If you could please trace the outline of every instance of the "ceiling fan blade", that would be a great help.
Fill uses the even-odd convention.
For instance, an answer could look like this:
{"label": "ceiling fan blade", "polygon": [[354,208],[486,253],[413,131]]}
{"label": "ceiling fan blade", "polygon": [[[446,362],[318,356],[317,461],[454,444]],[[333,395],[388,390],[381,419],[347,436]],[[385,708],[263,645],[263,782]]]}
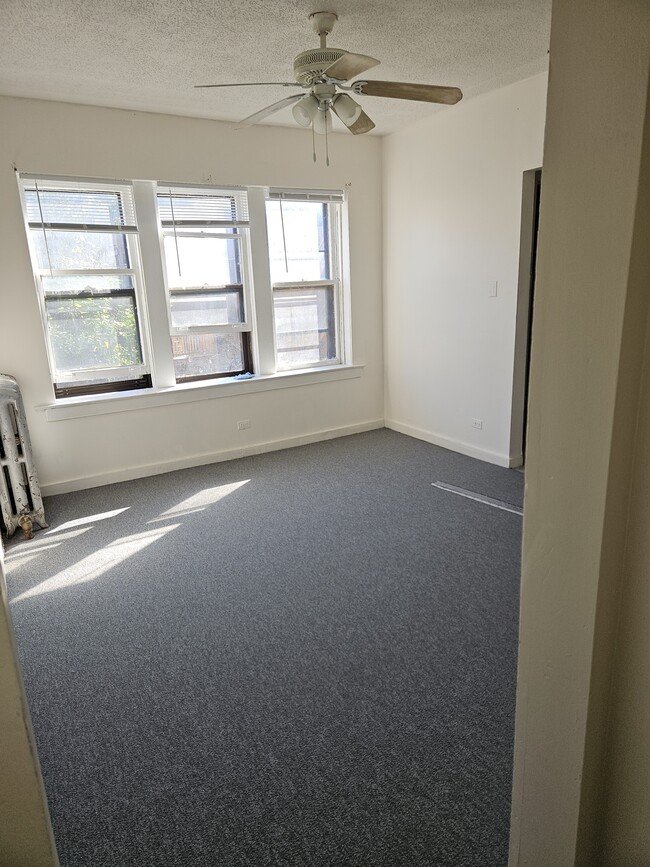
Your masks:
{"label": "ceiling fan blade", "polygon": [[366,95],[396,98],[452,105],[457,103],[464,96],[459,88],[387,81],[368,81],[359,84],[354,91]]}
{"label": "ceiling fan blade", "polygon": [[350,132],[355,135],[366,133],[372,130],[375,126],[374,122],[369,117],[366,113],[362,111],[361,114],[354,124],[348,127]]}
{"label": "ceiling fan blade", "polygon": [[238,122],[234,128],[237,129],[249,126],[255,124],[272,114],[293,103],[297,100],[302,98],[302,94],[296,94],[284,98],[266,107]]}
{"label": "ceiling fan blade", "polygon": [[295,82],[260,82],[258,83],[238,83],[216,84],[194,85],[195,89],[211,88],[230,87],[257,86],[272,86],[295,87],[301,87],[303,86]]}
{"label": "ceiling fan blade", "polygon": [[322,74],[328,77],[341,81],[346,81],[379,64],[380,61],[369,56],[348,52],[341,57],[324,70]]}

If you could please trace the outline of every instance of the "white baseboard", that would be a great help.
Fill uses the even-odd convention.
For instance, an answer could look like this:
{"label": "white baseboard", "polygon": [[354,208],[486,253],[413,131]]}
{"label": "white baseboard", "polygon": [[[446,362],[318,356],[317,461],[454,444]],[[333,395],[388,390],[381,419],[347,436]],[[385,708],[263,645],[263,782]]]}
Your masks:
{"label": "white baseboard", "polygon": [[498,453],[440,435],[390,419],[385,419],[385,427],[444,448],[453,451],[494,464],[505,467],[513,466],[510,455]]}
{"label": "white baseboard", "polygon": [[240,458],[244,457],[318,442],[385,427],[383,418],[370,421],[308,434],[259,443],[249,446],[196,455],[159,463],[137,466],[87,477],[41,485],[41,491],[44,496],[51,496],[165,473],[177,470]]}

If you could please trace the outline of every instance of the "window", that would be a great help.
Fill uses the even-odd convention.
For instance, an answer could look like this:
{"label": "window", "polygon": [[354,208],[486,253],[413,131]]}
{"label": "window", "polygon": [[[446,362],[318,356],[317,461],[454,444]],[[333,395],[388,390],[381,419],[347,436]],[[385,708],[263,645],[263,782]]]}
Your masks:
{"label": "window", "polygon": [[18,176],[55,398],[67,398],[62,408],[81,403],[74,398],[123,391],[157,393],[156,401],[176,390],[175,400],[201,386],[191,383],[254,378],[261,381],[279,374],[342,364],[350,359],[343,336],[350,330],[344,314],[350,303],[343,293],[341,245],[343,197],[341,192],[275,190],[264,187],[227,187],[169,184],[149,180],[115,181]]}
{"label": "window", "polygon": [[277,368],[281,370],[340,363],[339,337],[340,285],[340,203],[343,197],[330,194],[309,194],[272,190],[267,205],[267,223],[272,289]]}
{"label": "window", "polygon": [[32,256],[45,328],[48,354],[56,397],[150,387],[151,380],[144,350],[137,300],[141,297],[137,231],[132,191],[129,185],[91,185],[72,182],[43,182],[23,180],[23,193]]}
{"label": "window", "polygon": [[252,373],[251,326],[248,320],[244,272],[248,254],[248,212],[246,191],[236,190],[218,191],[160,187],[157,196],[162,232],[174,369],[177,382],[248,373]]}

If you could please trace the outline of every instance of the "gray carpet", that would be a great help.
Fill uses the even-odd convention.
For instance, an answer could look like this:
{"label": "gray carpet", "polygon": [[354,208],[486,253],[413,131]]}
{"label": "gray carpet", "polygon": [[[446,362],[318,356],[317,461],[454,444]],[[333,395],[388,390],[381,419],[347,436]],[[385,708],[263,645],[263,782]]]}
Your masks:
{"label": "gray carpet", "polygon": [[385,429],[309,446],[46,499],[50,530],[8,547],[10,599],[60,860],[64,867],[215,865],[222,867],[393,865],[506,865],[515,695],[521,517],[432,487],[439,480],[521,505],[523,475],[469,459]]}

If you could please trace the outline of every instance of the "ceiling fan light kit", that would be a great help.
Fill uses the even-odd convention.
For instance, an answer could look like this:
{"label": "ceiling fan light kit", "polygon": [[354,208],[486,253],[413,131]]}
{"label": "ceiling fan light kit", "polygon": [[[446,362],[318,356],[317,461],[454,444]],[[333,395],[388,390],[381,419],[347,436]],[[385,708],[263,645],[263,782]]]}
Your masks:
{"label": "ceiling fan light kit", "polygon": [[311,125],[318,110],[318,100],[312,95],[306,95],[293,105],[292,112],[294,118],[299,125],[306,128]]}
{"label": "ceiling fan light kit", "polygon": [[351,127],[360,117],[362,110],[361,106],[347,94],[341,93],[335,97],[333,104],[333,108],[338,117],[347,127]]}
{"label": "ceiling fan light kit", "polygon": [[331,131],[332,125],[331,112],[328,107],[322,107],[320,105],[313,119],[313,129],[316,134],[322,135],[326,135]]}
{"label": "ceiling fan light kit", "polygon": [[291,104],[294,118],[299,125],[305,128],[312,127],[312,132],[326,135],[332,128],[332,111],[352,134],[357,135],[371,131],[376,126],[351,95],[376,96],[452,105],[462,99],[462,92],[456,87],[450,87],[398,82],[357,80],[350,84],[345,84],[380,63],[368,55],[357,54],[338,48],[327,48],[326,41],[339,17],[333,12],[322,11],[310,14],[309,18],[320,40],[320,46],[300,53],[294,60],[293,67],[295,82],[278,82],[202,85],[197,87],[266,86],[300,87],[309,93],[288,96],[247,117],[238,124],[237,128],[252,125]]}

